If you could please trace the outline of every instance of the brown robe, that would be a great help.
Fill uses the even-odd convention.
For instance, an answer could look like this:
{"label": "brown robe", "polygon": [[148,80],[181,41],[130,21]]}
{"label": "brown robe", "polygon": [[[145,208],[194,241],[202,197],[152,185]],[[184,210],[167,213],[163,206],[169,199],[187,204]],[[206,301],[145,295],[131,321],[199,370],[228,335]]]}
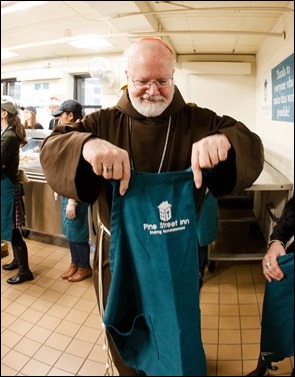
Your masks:
{"label": "brown robe", "polygon": [[[137,112],[133,107],[128,97],[128,89],[121,97],[116,106],[100,110],[87,115],[82,122],[71,126],[67,125],[57,126],[51,134],[45,139],[41,149],[40,160],[46,180],[53,190],[64,196],[73,198],[93,204],[93,215],[98,237],[100,232],[97,226],[97,216],[106,227],[110,229],[110,217],[112,194],[112,187],[108,181],[101,177],[94,174],[89,163],[82,158],[83,143],[90,138],[97,137],[104,139],[127,151],[134,164],[135,170],[143,172],[158,172],[159,167],[165,143],[169,119],[171,115],[171,130],[162,171],[174,171],[187,169],[191,164],[191,151],[193,143],[211,134],[222,133],[229,139],[232,147],[229,152],[227,160],[215,167],[208,175],[205,183],[215,196],[240,192],[251,186],[263,169],[264,156],[262,143],[259,137],[248,129],[245,125],[228,116],[219,116],[211,110],[186,104],[176,86],[172,103],[160,116],[153,118],[147,118]],[[104,294],[103,301],[105,305],[110,282],[110,277],[108,260],[109,236],[104,233],[103,244],[103,272]],[[120,375],[136,375],[136,372],[122,363],[116,354],[115,350],[111,349],[114,360]],[[94,261],[94,284],[98,296],[98,258],[96,250]]]}

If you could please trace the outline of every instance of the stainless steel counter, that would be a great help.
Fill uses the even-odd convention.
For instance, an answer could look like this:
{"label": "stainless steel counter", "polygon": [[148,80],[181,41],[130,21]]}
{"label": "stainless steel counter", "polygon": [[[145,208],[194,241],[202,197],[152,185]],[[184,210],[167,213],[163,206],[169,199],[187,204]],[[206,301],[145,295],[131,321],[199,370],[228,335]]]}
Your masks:
{"label": "stainless steel counter", "polygon": [[[29,183],[24,184],[25,194],[24,198],[26,218],[26,226],[23,228],[30,230],[51,235],[63,237],[62,230],[61,213],[60,200],[55,201],[53,191],[46,182],[42,182],[30,180]],[[30,174],[27,175],[31,178]]]}
{"label": "stainless steel counter", "polygon": [[61,211],[60,200],[55,201],[53,191],[48,184],[44,176],[40,162],[39,155],[40,148],[43,140],[42,138],[38,138],[31,137],[27,145],[22,150],[19,167],[24,170],[29,181],[30,182],[24,183],[24,188],[25,192],[24,199],[26,218],[26,224],[24,228],[29,230],[56,236],[64,237],[62,233]]}

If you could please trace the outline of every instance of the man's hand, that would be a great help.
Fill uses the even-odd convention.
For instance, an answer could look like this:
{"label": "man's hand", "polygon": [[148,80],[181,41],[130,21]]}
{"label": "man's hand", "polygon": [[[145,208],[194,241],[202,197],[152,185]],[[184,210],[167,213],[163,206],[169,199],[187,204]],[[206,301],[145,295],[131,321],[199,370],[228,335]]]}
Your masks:
{"label": "man's hand", "polygon": [[232,146],[226,136],[222,134],[213,134],[215,135],[208,136],[193,144],[192,148],[191,165],[194,176],[195,185],[199,189],[202,184],[202,169],[208,169],[212,168],[217,165],[222,161],[227,160],[228,152]]}
{"label": "man's hand", "polygon": [[117,147],[114,145],[104,140],[98,138],[94,138],[89,140],[84,144],[82,153],[85,160],[90,163],[95,174],[103,176],[106,179],[111,179],[120,180],[120,186],[119,191],[121,195],[124,195],[128,187],[131,173],[130,163],[128,153],[127,151]]}

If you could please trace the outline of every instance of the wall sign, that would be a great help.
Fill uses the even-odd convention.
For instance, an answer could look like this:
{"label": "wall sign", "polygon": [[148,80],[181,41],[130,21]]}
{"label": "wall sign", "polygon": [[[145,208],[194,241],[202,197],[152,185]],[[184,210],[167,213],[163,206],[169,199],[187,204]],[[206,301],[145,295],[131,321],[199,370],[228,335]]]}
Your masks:
{"label": "wall sign", "polygon": [[273,68],[271,73],[272,77],[272,120],[282,121],[289,122],[294,122],[294,54],[292,54],[274,68]]}

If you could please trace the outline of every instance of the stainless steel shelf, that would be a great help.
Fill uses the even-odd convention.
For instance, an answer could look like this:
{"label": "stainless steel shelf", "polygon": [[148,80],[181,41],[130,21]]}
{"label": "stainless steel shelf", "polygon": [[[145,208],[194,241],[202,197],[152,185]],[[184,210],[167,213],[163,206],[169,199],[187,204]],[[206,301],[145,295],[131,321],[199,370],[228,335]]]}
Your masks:
{"label": "stainless steel shelf", "polygon": [[[234,261],[261,260],[266,252],[266,248],[270,232],[272,229],[276,211],[277,207],[283,208],[292,193],[293,187],[293,183],[267,162],[265,162],[263,170],[258,178],[251,187],[242,193],[252,192],[253,201],[246,202],[247,197],[241,196],[232,196],[226,197],[223,203],[219,208],[219,222],[218,238],[215,242],[209,245],[208,260],[209,265],[217,261]],[[229,232],[227,238],[236,240],[229,243],[223,243],[223,233]],[[259,211],[255,211],[255,203]],[[230,236],[235,233],[235,237]],[[272,209],[270,214],[270,208]]]}

